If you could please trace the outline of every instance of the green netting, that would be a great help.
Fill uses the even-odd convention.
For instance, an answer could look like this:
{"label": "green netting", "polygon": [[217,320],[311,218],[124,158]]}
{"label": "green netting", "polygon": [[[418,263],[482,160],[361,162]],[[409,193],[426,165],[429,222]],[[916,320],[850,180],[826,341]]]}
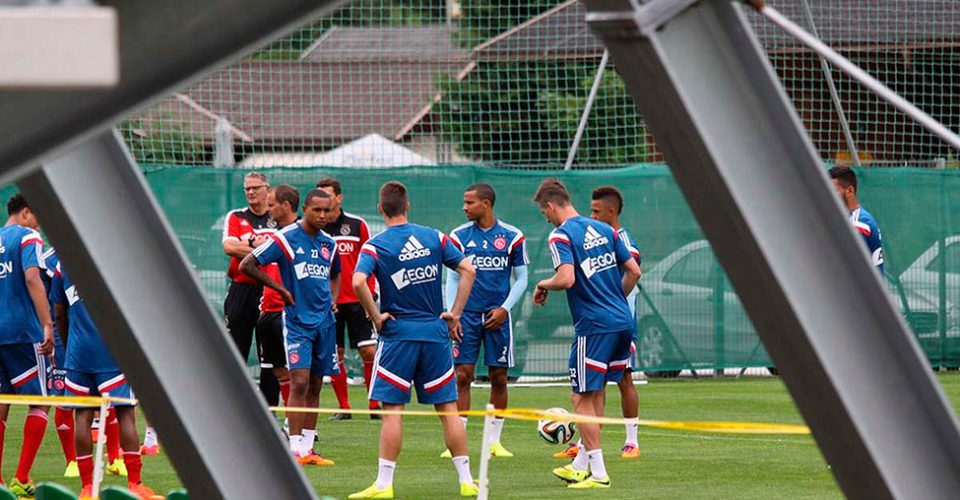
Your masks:
{"label": "green netting", "polygon": [[[261,166],[308,165],[393,165],[460,164],[555,169],[564,165],[604,50],[585,26],[585,9],[578,1],[540,0],[521,2],[501,0],[356,0],[173,95],[123,123],[120,129],[140,162],[191,165],[246,163]],[[888,0],[865,2],[819,0],[771,0],[771,4],[833,46],[948,126],[960,127],[960,85],[957,47],[960,42],[960,11],[951,0]],[[840,102],[833,102],[818,58],[763,19],[750,14],[751,21],[824,160],[848,162],[855,148],[865,164],[957,165],[948,149],[937,139],[842,74],[833,70]],[[611,167],[663,160],[612,65],[605,69],[575,162],[575,168]],[[849,121],[850,138],[842,132],[841,109]]]}
{"label": "green netting", "polygon": [[[553,172],[570,187],[577,207],[587,212],[591,189],[609,183],[621,189],[627,199],[622,221],[634,237],[644,259],[643,293],[638,301],[640,361],[644,370],[707,369],[770,365],[767,355],[665,165],[646,165],[601,172]],[[960,218],[960,201],[950,194],[960,188],[960,172],[912,169],[861,169],[861,201],[877,218],[883,233],[889,286],[933,365],[960,365],[960,298],[960,237],[954,219]],[[375,233],[384,227],[375,209],[378,185],[388,180],[398,179],[410,188],[413,221],[448,230],[464,222],[461,206],[462,188],[476,182],[488,182],[498,190],[497,215],[526,232],[531,260],[531,280],[543,279],[552,272],[545,238],[551,229],[530,199],[545,172],[445,166],[380,170],[334,169],[266,169],[272,184],[289,183],[306,190],[324,176],[336,176],[345,186],[345,209],[366,218]],[[147,167],[149,181],[195,267],[212,306],[219,311],[226,288],[226,261],[220,242],[223,217],[229,210],[245,206],[242,169]],[[515,375],[561,375],[566,373],[572,327],[564,297],[558,293],[545,308],[534,308],[528,293],[514,311],[517,347]]]}

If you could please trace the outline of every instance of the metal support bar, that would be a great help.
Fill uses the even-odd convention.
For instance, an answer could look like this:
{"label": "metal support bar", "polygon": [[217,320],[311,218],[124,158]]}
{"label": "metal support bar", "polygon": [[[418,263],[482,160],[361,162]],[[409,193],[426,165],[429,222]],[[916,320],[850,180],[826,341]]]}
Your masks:
{"label": "metal support bar", "polygon": [[120,56],[120,83],[108,90],[50,92],[44,91],[0,92],[0,184],[11,182],[41,162],[42,158],[63,154],[68,148],[119,122],[133,112],[229,60],[264,44],[280,33],[340,2],[339,0],[185,0],[142,1],[106,0],[99,3],[113,6],[118,16]]}
{"label": "metal support bar", "polygon": [[594,103],[605,71],[609,60],[609,53],[605,49],[597,69],[596,74],[581,116],[564,168],[564,170],[571,170],[575,158]]}
{"label": "metal support bar", "polygon": [[249,380],[243,365],[221,323],[215,316],[188,266],[188,261],[139,170],[116,131],[98,135],[67,154],[44,164],[41,169],[18,182],[79,289],[93,318],[161,436],[174,466],[193,498],[208,499],[316,498],[300,468],[295,465],[275,422]]}
{"label": "metal support bar", "polygon": [[[955,498],[960,488],[960,436],[955,415],[923,359],[918,345],[894,306],[862,244],[852,230],[813,147],[740,7],[729,0],[703,0],[641,38],[639,26],[624,25],[634,7],[626,0],[584,0],[592,30],[607,46],[614,62],[663,151],[676,180],[757,329],[844,492],[851,498]],[[611,23],[610,11],[620,11],[621,21]],[[892,369],[897,377],[877,376]]]}

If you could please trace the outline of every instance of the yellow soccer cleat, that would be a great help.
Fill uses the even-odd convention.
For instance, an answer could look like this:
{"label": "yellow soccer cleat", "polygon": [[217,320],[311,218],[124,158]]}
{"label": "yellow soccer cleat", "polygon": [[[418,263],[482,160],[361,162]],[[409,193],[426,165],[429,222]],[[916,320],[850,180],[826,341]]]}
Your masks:
{"label": "yellow soccer cleat", "polygon": [[553,454],[553,458],[572,459],[576,457],[579,451],[579,447],[576,443],[572,443],[564,450]]}
{"label": "yellow soccer cleat", "polygon": [[641,455],[640,449],[634,445],[626,445],[622,448],[620,457],[623,459],[640,459]]}
{"label": "yellow soccer cleat", "polygon": [[479,489],[478,484],[474,481],[475,482],[463,483],[460,484],[460,496],[465,497],[477,497],[479,493]]}
{"label": "yellow soccer cleat", "polygon": [[125,464],[121,458],[117,458],[111,463],[107,465],[106,470],[108,472],[111,474],[124,477],[128,477],[128,472],[126,468]]}
{"label": "yellow soccer cleat", "polygon": [[79,472],[78,465],[76,461],[72,461],[68,463],[63,476],[69,478],[74,478],[79,477]]}
{"label": "yellow soccer cleat", "polygon": [[508,450],[499,442],[497,442],[492,444],[490,449],[492,457],[507,458],[512,457],[515,455]]}
{"label": "yellow soccer cleat", "polygon": [[590,489],[599,488],[601,489],[610,488],[611,483],[609,477],[599,480],[590,476],[582,481],[570,484],[566,487],[570,489]]}
{"label": "yellow soccer cleat", "polygon": [[571,463],[565,466],[553,469],[553,474],[559,478],[569,483],[575,483],[583,481],[589,476],[588,470],[579,470],[574,468]]}
{"label": "yellow soccer cleat", "polygon": [[452,458],[452,454],[450,450],[448,449],[446,449],[442,454],[441,452],[440,458]]}
{"label": "yellow soccer cleat", "polygon": [[351,494],[347,497],[350,499],[394,499],[393,486],[391,485],[381,489],[374,484],[369,487],[359,492]]}
{"label": "yellow soccer cleat", "polygon": [[15,476],[10,482],[8,486],[9,490],[18,498],[26,498],[33,499],[36,491],[34,481],[31,479],[25,482],[21,482]]}

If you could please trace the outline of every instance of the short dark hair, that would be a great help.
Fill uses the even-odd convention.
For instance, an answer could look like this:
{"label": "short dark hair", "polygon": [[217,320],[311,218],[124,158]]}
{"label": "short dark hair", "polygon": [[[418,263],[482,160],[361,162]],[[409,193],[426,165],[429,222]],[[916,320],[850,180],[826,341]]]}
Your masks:
{"label": "short dark hair", "polygon": [[836,179],[842,187],[846,188],[852,186],[855,194],[857,191],[858,185],[856,173],[850,167],[837,166],[830,169],[829,172],[831,179]]}
{"label": "short dark hair", "polygon": [[491,207],[495,205],[496,195],[492,186],[486,183],[476,183],[470,186],[464,191],[467,192],[474,191],[480,200],[489,200]]}
{"label": "short dark hair", "polygon": [[329,178],[324,178],[319,181],[316,186],[318,188],[332,187],[335,195],[339,195],[342,194],[342,187],[341,183],[337,179]]}
{"label": "short dark hair", "polygon": [[331,199],[331,196],[326,192],[320,189],[315,188],[309,191],[304,199],[303,203],[304,207],[309,205],[313,198]]}
{"label": "short dark hair", "polygon": [[397,181],[389,181],[382,185],[379,192],[379,201],[381,209],[384,215],[388,217],[395,217],[403,214],[406,210],[408,204],[407,189],[403,184]]}
{"label": "short dark hair", "polygon": [[298,209],[300,196],[298,190],[294,187],[288,184],[284,184],[273,188],[274,197],[277,203],[289,203],[291,208],[295,211]]}
{"label": "short dark hair", "polygon": [[548,178],[543,181],[538,188],[534,197],[533,201],[537,203],[540,207],[544,207],[549,201],[561,207],[568,206],[571,200],[569,193],[563,184],[557,178]]}
{"label": "short dark hair", "polygon": [[7,208],[8,216],[13,216],[18,214],[25,209],[30,207],[22,194],[16,193],[8,200],[7,204]]}
{"label": "short dark hair", "polygon": [[612,186],[602,186],[593,190],[591,200],[602,200],[614,204],[617,210],[618,215],[622,213],[623,203],[623,197],[619,190]]}

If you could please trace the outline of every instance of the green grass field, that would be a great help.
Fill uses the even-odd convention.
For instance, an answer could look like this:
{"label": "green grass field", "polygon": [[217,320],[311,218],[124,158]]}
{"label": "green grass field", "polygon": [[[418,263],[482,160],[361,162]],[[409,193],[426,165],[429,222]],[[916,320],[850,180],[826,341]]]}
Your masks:
{"label": "green grass field", "polygon": [[[491,463],[491,498],[514,497],[548,499],[589,496],[599,498],[705,498],[837,498],[842,496],[813,439],[806,436],[748,436],[690,433],[640,428],[641,460],[623,461],[616,452],[624,439],[623,427],[608,426],[603,434],[606,464],[613,482],[612,489],[587,492],[569,491],[550,474],[550,469],[565,462],[549,457],[559,447],[547,445],[537,435],[534,422],[507,421],[502,441],[517,457],[510,459],[494,459]],[[640,388],[641,418],[669,420],[718,420],[793,423],[802,422],[780,379],[714,380],[657,380]],[[376,475],[378,423],[362,416],[346,422],[328,422],[321,415],[319,451],[338,463],[333,467],[311,467],[305,471],[318,493],[342,498],[371,484]],[[444,447],[436,418],[410,417],[405,422],[405,440],[395,479],[395,492],[398,498],[415,499],[455,498],[457,494],[456,476],[450,460],[438,458]],[[79,491],[79,481],[62,478],[64,463],[52,422],[33,472],[34,480],[59,482]],[[511,391],[511,406],[543,409],[555,406],[569,407],[569,392],[564,388],[517,388]],[[164,455],[145,458],[145,481],[160,493],[179,486],[179,480]],[[3,464],[4,478],[11,477],[18,458],[23,411],[13,411],[9,420]],[[473,470],[476,476],[479,466],[477,449],[483,425],[478,418],[468,425]],[[954,406],[960,403],[960,374],[948,374],[938,377]],[[619,397],[614,389],[608,393],[608,415],[619,415]],[[482,407],[489,392],[476,389],[473,406]],[[332,391],[322,393],[322,405],[333,405]],[[364,397],[358,387],[351,394],[356,405]],[[109,477],[106,484],[125,484],[120,478]],[[234,439],[243,440],[243,430],[233,432]]]}

